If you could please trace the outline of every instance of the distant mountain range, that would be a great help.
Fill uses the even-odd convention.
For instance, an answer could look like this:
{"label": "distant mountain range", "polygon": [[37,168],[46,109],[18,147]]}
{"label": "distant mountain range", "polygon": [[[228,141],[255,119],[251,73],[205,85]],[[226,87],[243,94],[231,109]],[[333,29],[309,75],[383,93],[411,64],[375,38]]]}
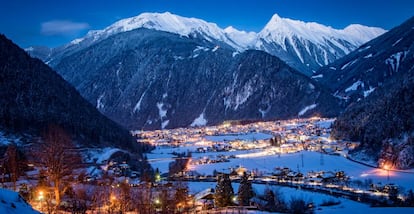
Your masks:
{"label": "distant mountain range", "polygon": [[90,147],[103,147],[108,146],[122,148],[131,151],[139,152],[141,148],[134,140],[128,131],[101,114],[77,92],[75,88],[68,83],[58,74],[38,59],[31,58],[25,51],[14,44],[3,35],[0,35],[0,132],[11,133],[21,136],[32,136],[32,139],[26,139],[29,143],[38,138],[45,129],[50,125],[56,125],[65,129],[79,145]]}
{"label": "distant mountain range", "polygon": [[[311,71],[344,55],[370,39],[385,32],[383,29],[352,25],[343,30],[338,30],[315,23],[306,23],[274,16],[260,33],[238,31],[231,27],[222,30],[215,24],[198,19],[182,17],[168,13],[145,13],[135,17],[121,20],[102,30],[89,32],[85,37],[77,39],[62,47],[51,49],[31,48],[25,49],[31,54],[40,58],[59,72],[63,77],[77,88],[83,96],[103,113],[118,122],[131,129],[149,128],[172,128],[180,126],[213,124],[230,119],[254,119],[287,118],[309,115],[318,111],[325,116],[336,116],[340,110],[336,99],[312,79],[305,77],[312,75]],[[268,53],[278,57],[271,57]],[[298,69],[291,69],[288,65]]]}
{"label": "distant mountain range", "polygon": [[355,51],[343,58],[321,69],[317,74],[319,81],[329,87],[336,96],[350,105],[345,112],[339,116],[334,124],[332,136],[341,139],[349,139],[355,141],[359,141],[363,144],[359,149],[364,153],[377,158],[380,165],[386,162],[400,168],[407,168],[414,167],[414,17],[379,37],[365,44]]}
{"label": "distant mountain range", "polygon": [[300,71],[309,76],[320,67],[332,62],[341,57],[344,56],[364,43],[382,34],[385,30],[378,28],[364,26],[355,24],[339,30],[313,22],[309,23],[279,17],[276,13],[263,29],[257,33],[240,31],[230,26],[225,29],[219,28],[216,24],[207,22],[199,19],[183,17],[166,12],[167,13],[144,13],[138,16],[121,20],[102,30],[90,31],[85,37],[74,40],[70,43],[62,47],[51,49],[43,47],[31,47],[26,50],[32,55],[38,57],[52,66],[58,64],[61,58],[87,47],[111,36],[120,33],[142,28],[168,32],[189,38],[197,38],[206,40],[220,46],[231,46],[235,52],[241,52],[249,49],[262,50],[280,58],[292,67]]}

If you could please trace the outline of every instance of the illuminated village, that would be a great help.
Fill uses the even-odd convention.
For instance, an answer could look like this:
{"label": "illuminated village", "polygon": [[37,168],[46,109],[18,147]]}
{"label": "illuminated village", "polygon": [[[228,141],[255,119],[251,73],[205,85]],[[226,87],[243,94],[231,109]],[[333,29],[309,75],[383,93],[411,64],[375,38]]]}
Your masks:
{"label": "illuminated village", "polygon": [[[118,162],[111,157],[120,150],[109,148],[105,150],[87,153],[86,158],[89,162],[86,167],[75,170],[71,182],[62,199],[60,210],[75,211],[79,213],[185,213],[199,213],[236,211],[240,212],[275,211],[268,208],[265,195],[269,190],[291,194],[301,194],[316,195],[317,200],[304,200],[306,210],[313,211],[322,207],[326,203],[334,207],[342,203],[356,203],[369,205],[394,206],[407,200],[407,190],[413,188],[410,180],[414,177],[411,172],[394,170],[391,166],[386,164],[378,166],[368,161],[363,163],[353,159],[349,152],[358,147],[358,142],[338,141],[330,139],[330,128],[335,119],[314,118],[279,121],[258,122],[242,124],[233,120],[218,126],[200,127],[150,131],[133,131],[139,142],[148,144],[155,148],[145,156],[154,171],[147,180],[142,172],[133,170],[126,162]],[[54,195],[53,188],[42,179],[41,169],[32,166],[33,170],[28,172],[26,179],[20,179],[17,183],[20,194],[36,209],[45,213],[53,213]],[[234,187],[231,206],[219,207],[215,202],[217,186],[223,177],[227,177]],[[253,186],[255,194],[250,197],[247,204],[240,204],[236,186],[242,183],[244,178]],[[4,180],[7,178],[3,175],[3,186],[12,185]],[[281,207],[279,211],[290,212],[288,208]]]}

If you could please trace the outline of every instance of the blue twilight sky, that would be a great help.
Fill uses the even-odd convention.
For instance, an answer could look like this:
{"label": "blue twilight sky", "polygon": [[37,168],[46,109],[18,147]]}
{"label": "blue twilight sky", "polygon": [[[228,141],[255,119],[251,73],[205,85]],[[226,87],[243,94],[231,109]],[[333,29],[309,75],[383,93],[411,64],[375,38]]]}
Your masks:
{"label": "blue twilight sky", "polygon": [[102,29],[118,20],[138,15],[144,12],[168,12],[187,17],[193,17],[216,23],[223,28],[231,25],[240,30],[259,32],[276,12],[282,17],[306,21],[312,21],[338,28],[343,28],[350,24],[356,23],[371,26],[381,27],[388,30],[414,15],[414,0],[0,0],[0,33],[4,34],[23,48],[34,45],[40,45],[54,47],[61,45],[86,34],[88,30]]}

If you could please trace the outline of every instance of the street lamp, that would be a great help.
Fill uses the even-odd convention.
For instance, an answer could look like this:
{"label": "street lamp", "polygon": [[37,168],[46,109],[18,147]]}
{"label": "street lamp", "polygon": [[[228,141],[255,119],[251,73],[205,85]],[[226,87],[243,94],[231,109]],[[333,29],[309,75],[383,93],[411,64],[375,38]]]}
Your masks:
{"label": "street lamp", "polygon": [[387,181],[389,181],[389,174],[390,168],[389,164],[385,164],[384,167],[384,168],[387,172]]}
{"label": "street lamp", "polygon": [[38,199],[40,203],[40,211],[43,211],[43,208],[42,203],[44,199],[44,193],[41,189],[38,193]]}

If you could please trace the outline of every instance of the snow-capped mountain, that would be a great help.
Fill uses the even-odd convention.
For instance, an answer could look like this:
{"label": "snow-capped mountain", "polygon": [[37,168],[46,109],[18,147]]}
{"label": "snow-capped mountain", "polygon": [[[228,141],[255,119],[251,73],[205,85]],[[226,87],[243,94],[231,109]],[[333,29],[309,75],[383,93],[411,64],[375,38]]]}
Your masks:
{"label": "snow-capped mountain", "polygon": [[[186,37],[193,36],[195,37],[200,36],[209,41],[215,40],[223,42],[235,48],[242,48],[236,43],[228,39],[224,30],[220,28],[214,23],[210,23],[200,19],[184,17],[166,12],[164,13],[143,13],[137,16],[121,20],[102,30],[94,31],[89,32],[86,36],[86,38],[94,38],[94,40],[99,40],[118,33],[129,31],[140,28],[144,28],[174,33]],[[83,40],[76,40],[71,43],[78,43]]]}
{"label": "snow-capped mountain", "polygon": [[40,58],[52,66],[56,65],[62,57],[69,55],[116,34],[142,28],[144,28],[172,33],[188,38],[192,37],[204,39],[219,46],[229,46],[236,51],[241,52],[250,49],[262,50],[280,58],[301,72],[310,76],[312,71],[341,57],[368,41],[385,32],[384,29],[368,27],[360,25],[351,25],[342,30],[338,30],[316,23],[308,23],[279,17],[276,13],[260,33],[240,31],[231,26],[223,29],[214,24],[200,19],[192,18],[187,18],[166,12],[164,13],[144,13],[137,16],[121,20],[113,24],[102,30],[90,31],[85,37],[74,40],[65,46],[53,49],[51,53],[45,54],[45,51],[40,51],[35,48],[31,48],[27,49],[30,54]]}
{"label": "snow-capped mountain", "polygon": [[[290,117],[305,116],[316,112],[326,116],[335,116],[339,110],[335,99],[311,79],[300,74],[309,74],[310,68],[321,66],[347,53],[361,44],[369,37],[378,34],[380,30],[355,25],[343,30],[337,30],[315,23],[306,23],[274,16],[260,33],[240,31],[232,27],[221,29],[215,24],[198,19],[181,17],[167,12],[165,13],[144,13],[138,16],[121,20],[102,30],[89,32],[85,37],[77,39],[66,45],[52,50],[45,61],[57,71],[78,90],[84,97],[104,114],[131,129],[142,128],[170,128],[189,125],[214,124],[226,119],[286,118]],[[358,41],[357,34],[364,34],[364,29],[371,32]],[[271,57],[260,50],[268,52],[277,57]],[[285,61],[288,65],[281,62],[278,57]],[[29,53],[36,53],[32,48]],[[259,49],[253,51],[247,49]]]}
{"label": "snow-capped mountain", "polygon": [[229,46],[218,46],[216,41],[209,41],[201,37],[189,37],[158,30],[141,28],[116,34],[100,41],[89,47],[63,58],[54,67],[63,77],[74,85],[86,99],[107,116],[131,129],[154,129],[216,124],[224,120],[286,118],[311,115],[316,112],[328,116],[336,115],[338,111],[334,97],[327,93],[311,79],[291,68],[279,59],[262,51],[252,50],[240,52]]}
{"label": "snow-capped mountain", "polygon": [[308,74],[311,71],[315,71],[320,67],[328,64],[344,56],[366,42],[380,35],[386,31],[380,28],[368,27],[360,25],[352,25],[340,30],[313,22],[305,22],[279,17],[276,13],[267,24],[262,31],[258,33],[256,42],[253,48],[263,50],[271,54],[279,57],[290,65],[299,70]]}

